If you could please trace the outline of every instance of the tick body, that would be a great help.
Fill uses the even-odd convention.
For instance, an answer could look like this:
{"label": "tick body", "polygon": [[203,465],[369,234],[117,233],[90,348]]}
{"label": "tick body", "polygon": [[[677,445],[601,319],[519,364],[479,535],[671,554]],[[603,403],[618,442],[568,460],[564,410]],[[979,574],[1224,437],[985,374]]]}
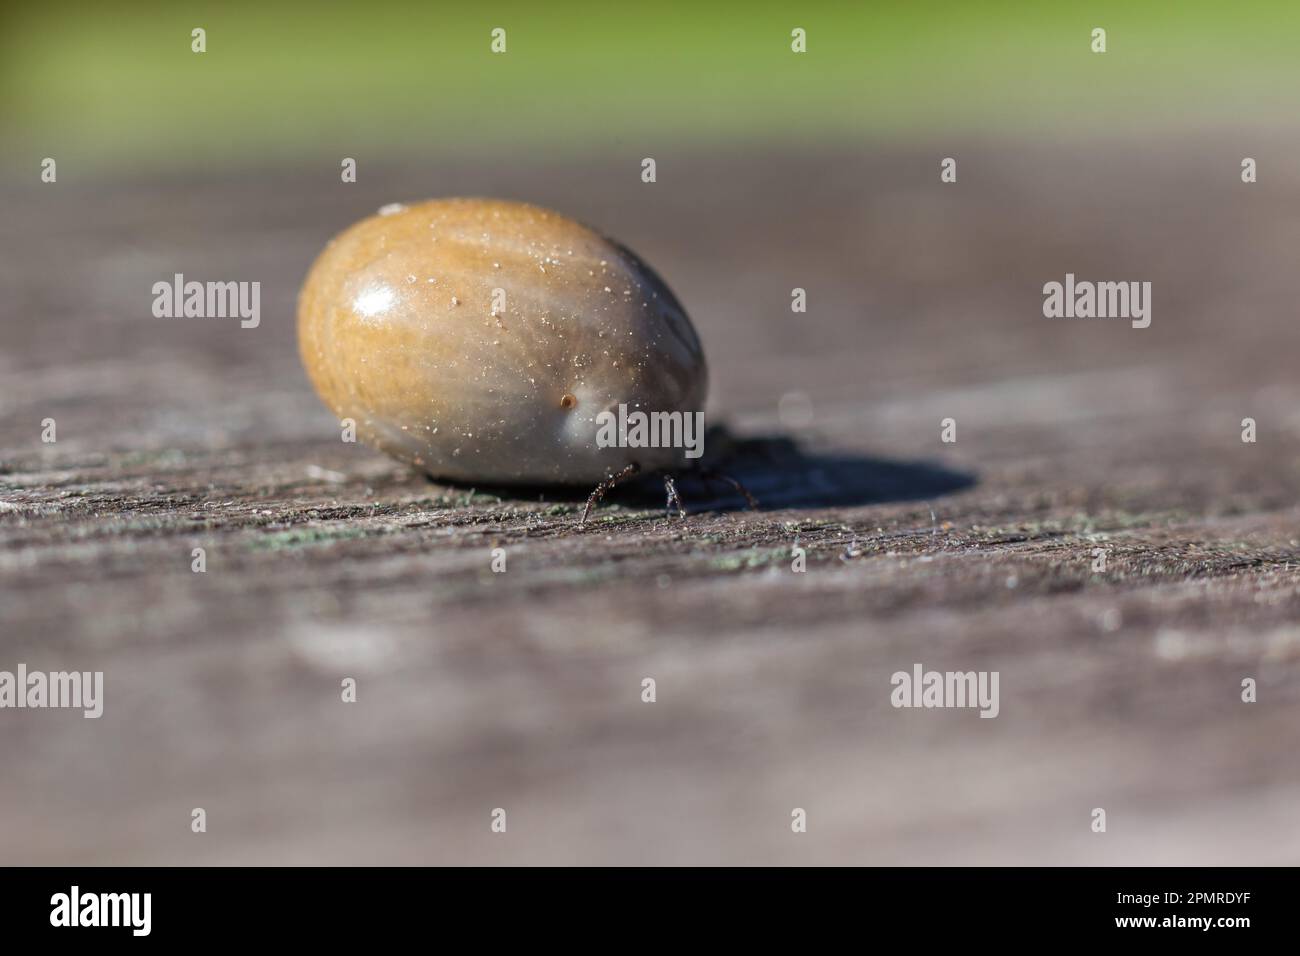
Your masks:
{"label": "tick body", "polygon": [[685,311],[660,277],[628,249],[557,213],[527,204],[483,199],[447,199],[389,208],[352,226],[331,241],[312,266],[298,299],[298,332],[301,357],[318,394],[339,419],[354,419],[359,438],[443,480],[500,485],[591,485],[632,465],[644,473],[682,466],[681,448],[598,446],[599,414],[619,409],[691,413],[702,410],[707,393],[707,369],[700,341]]}

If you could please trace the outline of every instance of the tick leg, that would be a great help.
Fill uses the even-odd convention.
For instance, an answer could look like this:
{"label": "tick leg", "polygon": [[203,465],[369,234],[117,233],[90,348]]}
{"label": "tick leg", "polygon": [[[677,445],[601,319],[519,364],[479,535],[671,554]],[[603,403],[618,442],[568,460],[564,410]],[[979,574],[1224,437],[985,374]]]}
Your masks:
{"label": "tick leg", "polygon": [[726,474],[710,469],[701,469],[701,476],[707,481],[711,478],[715,478],[729,484],[740,494],[744,497],[750,510],[757,511],[759,507],[758,502],[750,492],[736,479]]}
{"label": "tick leg", "polygon": [[675,503],[680,518],[686,518],[686,512],[676,488],[675,481],[672,475],[664,473],[664,482],[667,495],[666,509],[669,517],[671,517],[671,508]]}
{"label": "tick leg", "polygon": [[587,500],[580,522],[580,526],[584,526],[588,517],[590,510],[604,498],[606,494],[620,482],[639,472],[640,466],[634,461],[615,474],[608,475],[597,484]]}

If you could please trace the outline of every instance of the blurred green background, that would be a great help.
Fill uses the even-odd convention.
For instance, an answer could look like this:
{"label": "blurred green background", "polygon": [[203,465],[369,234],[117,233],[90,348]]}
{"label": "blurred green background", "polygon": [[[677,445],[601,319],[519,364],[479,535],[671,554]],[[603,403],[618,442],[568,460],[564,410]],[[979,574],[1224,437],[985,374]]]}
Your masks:
{"label": "blurred green background", "polygon": [[[1069,134],[1270,122],[1294,114],[1300,88],[1300,5],[1291,0],[1238,4],[1184,1],[1157,3],[926,2],[837,4],[559,3],[46,3],[7,7],[0,32],[0,127],[11,160],[26,165],[47,154],[88,166],[162,167],[283,163],[324,150],[346,155],[379,151],[470,155],[496,149],[513,159],[616,148],[648,149],[660,143],[835,142],[979,132]],[[1091,53],[1090,32],[1097,25],[1108,30],[1108,53]],[[490,30],[507,30],[507,54],[490,53]],[[808,53],[790,52],[792,28],[807,30]],[[190,30],[207,30],[207,53],[192,54]]]}

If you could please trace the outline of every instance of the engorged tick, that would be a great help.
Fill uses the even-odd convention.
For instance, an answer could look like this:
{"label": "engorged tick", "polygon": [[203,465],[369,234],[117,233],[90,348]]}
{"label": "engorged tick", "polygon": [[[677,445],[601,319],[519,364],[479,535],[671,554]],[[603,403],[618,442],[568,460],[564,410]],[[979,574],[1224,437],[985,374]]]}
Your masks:
{"label": "engorged tick", "polygon": [[[483,485],[595,485],[582,518],[616,482],[640,472],[667,472],[683,464],[682,448],[599,446],[597,415],[627,408],[690,414],[702,410],[707,392],[707,366],[699,339],[685,311],[660,277],[631,251],[565,216],[530,204],[484,199],[446,199],[391,207],[346,229],[322,251],[305,280],[297,305],[300,354],[318,394],[339,419],[354,419],[358,438],[440,479]],[[669,475],[669,501],[681,505]],[[437,276],[437,282],[411,282],[413,276]],[[485,321],[504,314],[508,323]]]}

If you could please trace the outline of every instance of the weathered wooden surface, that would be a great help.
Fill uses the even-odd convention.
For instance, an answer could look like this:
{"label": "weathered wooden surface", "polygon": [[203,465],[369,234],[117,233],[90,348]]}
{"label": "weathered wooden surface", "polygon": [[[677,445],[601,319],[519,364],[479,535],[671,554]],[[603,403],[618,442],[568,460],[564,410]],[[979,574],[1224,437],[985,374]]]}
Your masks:
{"label": "weathered wooden surface", "polygon": [[[0,666],[105,671],[105,714],[98,722],[64,711],[0,711],[0,860],[12,863],[770,863],[1295,863],[1300,855],[1300,597],[1300,394],[1295,290],[1300,174],[1286,143],[1232,131],[1182,143],[948,144],[931,149],[660,157],[660,183],[642,187],[627,156],[539,166],[409,164],[339,185],[331,156],[316,169],[79,185],[63,161],[57,187],[5,185],[0,314]],[[612,232],[656,264],[694,315],[711,357],[714,420],[758,441],[735,467],[765,503],[757,515],[694,495],[690,520],[666,520],[657,497],[617,497],[585,532],[575,528],[576,499],[438,487],[361,446],[346,445],[310,390],[294,353],[292,298],[309,261],[331,233],[388,201],[454,193],[503,195],[553,205]],[[1154,324],[1043,319],[1041,285],[1070,271],[1084,278],[1153,281]],[[912,666],[1001,672],[1001,715],[892,709],[889,676]],[[263,281],[263,324],[152,318],[150,286],[172,276]],[[812,425],[793,430],[778,419],[779,396],[794,390],[812,398]],[[1262,182],[1245,187],[1235,174],[1242,154],[1259,157]],[[938,184],[938,157],[960,156],[960,184]],[[808,289],[809,314],[790,314],[793,286]],[[809,833],[790,833],[791,807],[808,809]],[[343,676],[359,679],[358,703],[339,701]],[[1258,679],[1259,703],[1240,702],[1242,678]],[[1091,808],[1107,808],[1108,833],[1089,831]],[[207,809],[209,832],[190,833],[192,807]],[[939,443],[942,418],[958,420],[957,443]],[[490,573],[491,548],[507,549],[508,572]],[[508,810],[508,833],[488,831],[494,807]],[[207,573],[190,572],[191,548],[207,549]],[[790,548],[807,549],[807,573],[791,572]],[[1240,442],[1245,416],[1258,420],[1259,442]],[[640,702],[645,676],[657,679],[658,702]],[[57,420],[57,444],[39,441],[45,417]],[[1108,550],[1108,570],[1092,572],[1093,549]]]}

